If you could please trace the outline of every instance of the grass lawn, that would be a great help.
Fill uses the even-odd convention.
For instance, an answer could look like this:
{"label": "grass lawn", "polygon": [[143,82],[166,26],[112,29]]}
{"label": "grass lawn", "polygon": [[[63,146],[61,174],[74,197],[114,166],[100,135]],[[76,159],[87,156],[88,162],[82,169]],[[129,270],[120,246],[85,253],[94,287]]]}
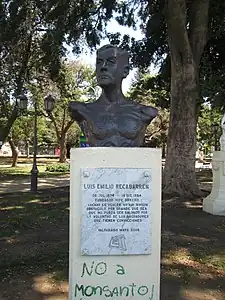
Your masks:
{"label": "grass lawn", "polygon": [[[69,204],[68,197],[69,192],[67,188],[57,188],[53,190],[46,190],[35,195],[28,193],[22,193],[6,197],[0,195],[0,295],[0,299],[8,299],[12,300],[17,299],[25,300],[34,299],[44,299],[44,296],[53,295],[59,295],[59,299],[64,299],[67,289],[67,284],[64,292],[62,283],[67,282],[68,264],[68,218],[69,214],[68,205]],[[54,288],[57,292],[53,292]],[[58,289],[59,285],[62,288]]]}
{"label": "grass lawn", "polygon": [[[21,163],[21,162],[15,167],[5,166],[0,164],[0,179],[5,180],[13,178],[22,178],[28,176],[30,176],[32,167],[32,163]],[[48,160],[42,161],[43,160],[38,160],[37,164],[39,173],[38,176],[41,177],[55,176],[65,174],[67,173],[57,172],[52,172],[46,171],[46,166],[49,164],[54,164],[57,162],[52,160]]]}
{"label": "grass lawn", "polygon": [[[37,157],[37,161],[41,164],[46,164],[51,163],[58,162],[58,158],[54,157]],[[33,160],[33,158],[32,157],[26,158],[28,157],[19,157],[18,160],[18,164],[32,164]],[[9,164],[9,166],[12,162],[12,158],[7,156],[0,156],[0,166],[3,165]]]}
{"label": "grass lawn", "polygon": [[[0,300],[63,300],[68,298],[68,244],[69,192],[68,188],[57,188],[38,192],[38,194],[22,193],[15,195],[0,195]],[[225,217],[212,216],[202,211],[202,199],[191,201],[173,198],[171,199],[163,200],[162,215],[162,258],[161,281],[161,300],[220,300],[225,299]],[[153,271],[149,265],[149,271]]]}

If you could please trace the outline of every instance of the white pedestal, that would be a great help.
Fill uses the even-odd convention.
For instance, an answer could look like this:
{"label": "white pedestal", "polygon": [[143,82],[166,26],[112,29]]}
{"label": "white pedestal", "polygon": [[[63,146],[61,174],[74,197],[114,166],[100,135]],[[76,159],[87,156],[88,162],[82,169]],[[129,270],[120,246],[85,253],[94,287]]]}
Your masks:
{"label": "white pedestal", "polygon": [[213,178],[213,186],[210,195],[203,200],[203,209],[204,211],[214,215],[225,215],[225,151],[215,151],[213,154],[212,162]]}
{"label": "white pedestal", "polygon": [[[80,148],[71,150],[70,211],[70,241],[69,300],[77,299],[81,300],[92,299],[101,300],[105,299],[122,300],[132,299],[159,300],[160,274],[161,207],[161,150],[146,148]],[[138,216],[130,216],[131,221],[122,223],[119,222],[121,212],[117,209],[116,205],[127,208],[129,202],[130,210],[143,204],[145,207],[136,212]],[[106,221],[104,214],[99,220],[99,210],[93,211],[93,205],[102,210],[104,205],[113,205],[114,212],[109,217],[110,222]],[[102,232],[110,230],[110,225],[113,230],[118,230],[112,239],[112,232]],[[146,248],[139,242],[135,240],[146,242]],[[95,221],[94,215],[98,218],[97,223],[90,223]],[[109,189],[109,198],[104,190]],[[148,214],[148,220],[142,216]],[[110,248],[106,255],[106,246]],[[106,213],[111,214],[108,210],[104,208]],[[135,231],[140,229],[139,236]],[[128,190],[130,195],[125,196]],[[142,224],[147,224],[145,228]],[[86,249],[82,248],[86,244]]]}

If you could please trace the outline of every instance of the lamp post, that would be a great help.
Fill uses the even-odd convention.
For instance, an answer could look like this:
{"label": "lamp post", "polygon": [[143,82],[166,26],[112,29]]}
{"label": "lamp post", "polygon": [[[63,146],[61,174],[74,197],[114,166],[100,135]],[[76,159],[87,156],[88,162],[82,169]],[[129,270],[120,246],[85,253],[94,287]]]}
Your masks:
{"label": "lamp post", "polygon": [[55,99],[52,95],[48,95],[48,96],[44,98],[44,103],[45,109],[47,113],[51,113],[54,108],[55,100]]}
{"label": "lamp post", "polygon": [[[31,173],[31,191],[36,192],[37,190],[38,169],[37,166],[37,104],[35,100],[34,107],[34,136],[33,149],[34,147],[33,154],[33,163]],[[19,103],[19,107],[22,112],[26,110],[27,108],[28,102],[28,98],[24,95],[20,95],[19,97],[18,95]]]}
{"label": "lamp post", "polygon": [[[32,192],[36,192],[37,191],[38,181],[38,177],[37,158],[37,152],[38,148],[37,137],[37,103],[35,100],[34,105],[34,136],[33,149],[34,147],[33,154],[33,163],[31,173],[31,190]],[[44,99],[44,102],[45,108],[48,113],[52,111],[55,99],[54,101],[54,98],[50,95]],[[26,96],[25,95],[21,95],[17,98],[19,98],[19,108],[23,111],[27,108],[28,100]]]}
{"label": "lamp post", "polygon": [[28,98],[24,95],[22,94],[18,96],[18,101],[19,99],[18,106],[20,110],[21,111],[23,112],[27,110],[28,102]]}
{"label": "lamp post", "polygon": [[33,164],[31,172],[31,190],[32,192],[36,192],[37,191],[38,177],[37,159],[37,123],[37,104],[35,100],[34,105],[34,132],[33,149]]}

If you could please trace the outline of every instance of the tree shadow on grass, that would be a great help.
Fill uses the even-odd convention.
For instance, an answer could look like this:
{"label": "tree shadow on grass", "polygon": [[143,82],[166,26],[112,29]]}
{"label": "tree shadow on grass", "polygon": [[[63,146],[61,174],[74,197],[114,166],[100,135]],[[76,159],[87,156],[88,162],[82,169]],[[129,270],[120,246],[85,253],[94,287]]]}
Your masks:
{"label": "tree shadow on grass", "polygon": [[23,233],[33,232],[35,234],[36,230],[42,228],[46,228],[46,233],[53,225],[57,226],[65,221],[68,228],[69,187],[65,188],[58,188],[40,191],[36,194],[30,193],[22,193],[6,194],[0,195],[0,238],[11,237],[18,239],[23,237]]}
{"label": "tree shadow on grass", "polygon": [[213,178],[212,170],[210,169],[205,169],[207,170],[203,170],[196,172],[196,177],[198,182],[202,183],[207,182],[212,182],[212,176]]}
{"label": "tree shadow on grass", "polygon": [[[67,292],[66,287],[62,288],[61,285],[65,286],[68,279],[68,226],[69,212],[68,208],[69,204],[69,192],[68,187],[40,191],[36,194],[26,193],[18,193],[15,195],[10,194],[0,195],[0,277],[0,299],[19,299],[23,300],[38,299],[48,299],[51,295],[52,299],[66,299]],[[61,283],[55,284],[54,276],[58,277]],[[61,273],[61,279],[56,275]]]}
{"label": "tree shadow on grass", "polygon": [[[168,282],[175,281],[180,287],[180,293],[182,298],[177,299],[225,299],[225,285],[224,281],[225,271],[225,251],[224,247],[225,241],[225,217],[215,216],[206,213],[202,211],[202,199],[192,201],[188,201],[184,199],[172,198],[163,201],[162,216],[162,287],[163,281]],[[199,296],[202,292],[202,298]],[[166,297],[161,299],[167,299],[167,295]]]}
{"label": "tree shadow on grass", "polygon": [[191,266],[187,267],[182,264],[177,264],[174,263],[170,264],[163,264],[161,274],[161,295],[160,299],[163,300],[173,299],[174,300],[201,300],[205,299],[209,300],[214,299],[220,300],[224,299],[224,277],[216,274],[212,275],[212,273],[202,273],[197,267]]}
{"label": "tree shadow on grass", "polygon": [[[0,299],[9,300],[45,300],[49,299],[54,300],[61,300],[68,299],[68,284],[67,280],[63,281],[57,282],[52,278],[57,271],[61,272],[58,268],[62,268],[63,267],[51,267],[50,269],[46,266],[41,266],[34,263],[34,267],[36,267],[34,270],[30,271],[27,267],[23,270],[14,274],[11,274],[10,280],[7,282],[5,281],[0,283]],[[65,261],[64,268],[68,267]]]}
{"label": "tree shadow on grass", "polygon": [[[68,187],[46,191],[41,191],[37,194],[21,193],[14,196],[10,195],[0,196],[1,217],[0,222],[1,228],[0,253],[0,299],[21,300],[67,299],[68,285],[68,218],[69,214]],[[202,211],[202,200],[190,201],[174,198],[163,201],[162,216],[162,258],[161,281],[161,300],[202,300],[225,299],[225,290],[224,281],[225,271],[224,265],[225,217],[212,216]]]}

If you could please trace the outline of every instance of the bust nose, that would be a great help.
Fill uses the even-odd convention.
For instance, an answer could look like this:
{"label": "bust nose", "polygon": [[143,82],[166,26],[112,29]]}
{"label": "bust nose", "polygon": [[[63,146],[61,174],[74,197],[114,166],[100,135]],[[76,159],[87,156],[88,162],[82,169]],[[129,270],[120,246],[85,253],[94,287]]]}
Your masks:
{"label": "bust nose", "polygon": [[103,65],[100,70],[102,72],[106,72],[107,71],[107,67],[103,67]]}
{"label": "bust nose", "polygon": [[103,61],[102,65],[100,69],[101,72],[103,72],[107,71],[107,61]]}

